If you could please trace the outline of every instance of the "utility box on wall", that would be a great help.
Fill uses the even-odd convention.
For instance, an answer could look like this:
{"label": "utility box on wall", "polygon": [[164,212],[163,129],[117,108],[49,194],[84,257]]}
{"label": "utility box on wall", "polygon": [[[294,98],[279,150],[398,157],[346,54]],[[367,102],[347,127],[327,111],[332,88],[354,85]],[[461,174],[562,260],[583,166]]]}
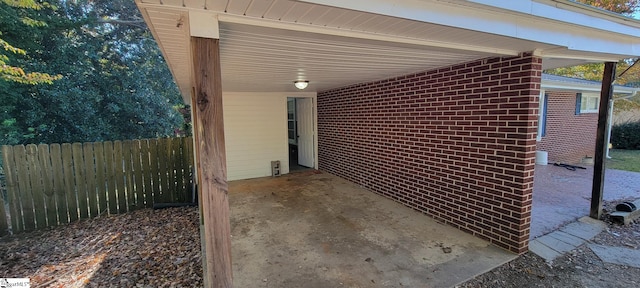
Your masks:
{"label": "utility box on wall", "polygon": [[277,177],[281,175],[281,170],[280,161],[278,160],[276,161],[271,161],[271,165],[272,177]]}

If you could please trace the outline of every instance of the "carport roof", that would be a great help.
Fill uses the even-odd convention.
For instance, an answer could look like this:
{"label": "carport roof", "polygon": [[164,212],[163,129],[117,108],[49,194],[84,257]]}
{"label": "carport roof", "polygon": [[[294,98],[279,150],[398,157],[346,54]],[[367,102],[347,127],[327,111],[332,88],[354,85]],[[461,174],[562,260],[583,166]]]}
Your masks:
{"label": "carport roof", "polygon": [[223,91],[294,92],[293,80],[309,80],[310,84],[306,91],[318,91],[420,71],[428,70],[492,56],[512,56],[531,51],[542,57],[544,69],[592,62],[614,61],[640,55],[640,21],[564,0],[489,1],[485,0],[380,0],[354,1],[330,0],[135,0],[160,47],[186,102],[189,103],[192,84],[192,72],[190,36],[220,37]]}

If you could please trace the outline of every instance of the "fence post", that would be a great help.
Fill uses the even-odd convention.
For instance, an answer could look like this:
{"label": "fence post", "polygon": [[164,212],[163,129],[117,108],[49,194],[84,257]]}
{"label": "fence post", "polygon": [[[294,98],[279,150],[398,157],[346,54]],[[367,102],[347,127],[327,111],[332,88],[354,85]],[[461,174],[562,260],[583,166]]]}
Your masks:
{"label": "fence post", "polygon": [[[6,216],[7,216],[5,208],[5,203],[3,199],[5,197],[1,194],[0,195],[0,237],[4,236],[9,234],[8,228],[9,228],[8,224],[8,220]],[[0,190],[0,194],[1,192],[2,193],[2,190]]]}

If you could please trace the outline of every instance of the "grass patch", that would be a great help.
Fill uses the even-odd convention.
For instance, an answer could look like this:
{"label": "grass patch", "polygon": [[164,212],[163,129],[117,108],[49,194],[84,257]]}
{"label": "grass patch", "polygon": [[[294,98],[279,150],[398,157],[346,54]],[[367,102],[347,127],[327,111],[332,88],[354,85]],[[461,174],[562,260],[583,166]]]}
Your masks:
{"label": "grass patch", "polygon": [[610,152],[611,159],[607,159],[607,168],[612,169],[625,170],[627,171],[640,172],[640,150],[632,150],[612,149]]}

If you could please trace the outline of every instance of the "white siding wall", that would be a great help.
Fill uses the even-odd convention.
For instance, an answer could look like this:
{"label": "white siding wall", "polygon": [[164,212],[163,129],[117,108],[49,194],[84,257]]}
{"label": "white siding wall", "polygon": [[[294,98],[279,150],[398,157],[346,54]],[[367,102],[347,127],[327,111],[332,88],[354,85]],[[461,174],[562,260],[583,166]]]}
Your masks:
{"label": "white siding wall", "polygon": [[303,93],[299,94],[283,93],[230,92],[229,92],[224,92],[223,97],[225,136],[227,159],[228,180],[235,180],[271,176],[271,170],[270,161],[281,160],[281,172],[284,174],[289,172],[288,157],[287,118],[287,97],[315,97],[315,93]]}

